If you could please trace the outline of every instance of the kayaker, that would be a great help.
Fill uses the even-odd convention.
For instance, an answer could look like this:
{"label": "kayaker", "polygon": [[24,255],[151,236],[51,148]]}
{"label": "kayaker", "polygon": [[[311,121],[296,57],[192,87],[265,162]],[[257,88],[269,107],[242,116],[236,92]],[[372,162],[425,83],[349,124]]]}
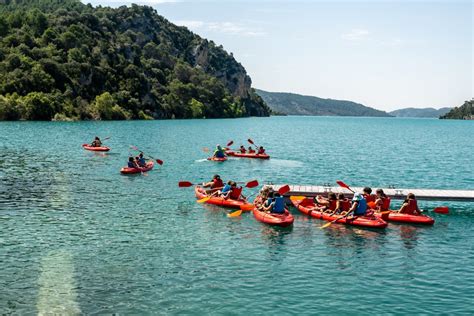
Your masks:
{"label": "kayaker", "polygon": [[285,208],[284,197],[282,197],[278,192],[274,192],[272,200],[271,198],[271,203],[268,205],[263,207],[263,211],[273,213],[279,214],[283,214],[285,212]]}
{"label": "kayaker", "polygon": [[231,189],[231,188],[233,181],[229,180],[223,187],[222,190],[218,191],[218,195],[222,195],[221,196],[226,198],[228,194]]}
{"label": "kayaker", "polygon": [[273,194],[273,190],[272,187],[268,186],[264,186],[260,191],[254,202],[258,210],[263,210],[263,207],[270,195]]}
{"label": "kayaker", "polygon": [[355,193],[353,198],[351,207],[346,215],[347,216],[351,214],[355,216],[363,216],[366,214],[367,208],[367,203],[364,197],[359,193]]}
{"label": "kayaker", "polygon": [[97,135],[91,144],[91,147],[101,147],[102,145],[102,143],[99,137]]}
{"label": "kayaker", "polygon": [[335,193],[333,192],[328,192],[328,196],[329,197],[325,198],[319,195],[315,197],[315,203],[316,203],[322,206],[323,207],[317,207],[315,208],[320,210],[319,211],[325,212],[329,211],[333,211],[336,209],[337,197]]}
{"label": "kayaker", "polygon": [[258,150],[257,154],[261,155],[265,154],[265,148],[264,150],[263,146],[260,146]]}
{"label": "kayaker", "polygon": [[216,148],[213,154],[213,157],[220,158],[225,158],[225,152],[222,147],[218,144],[217,146],[216,144]]}
{"label": "kayaker", "polygon": [[375,208],[375,206],[376,196],[372,194],[372,189],[369,187],[364,187],[363,192],[362,194],[366,201],[369,208]]}
{"label": "kayaker", "polygon": [[401,207],[398,211],[400,213],[408,214],[413,215],[421,215],[421,211],[418,207],[416,199],[414,194],[410,192],[407,196],[407,197]]}
{"label": "kayaker", "polygon": [[138,166],[142,167],[146,167],[146,160],[143,155],[143,153],[140,153],[138,157]]}
{"label": "kayaker", "polygon": [[376,212],[380,212],[389,210],[390,204],[390,198],[388,197],[387,196],[382,189],[377,189],[376,191],[376,195],[375,208],[374,208]]}
{"label": "kayaker", "polygon": [[345,196],[343,193],[339,193],[337,197],[336,205],[335,210],[329,215],[338,214],[339,214],[347,212],[350,208],[350,202]]}
{"label": "kayaker", "polygon": [[240,147],[240,153],[245,154],[246,152],[246,150],[244,146],[242,144]]}
{"label": "kayaker", "polygon": [[233,182],[230,190],[228,193],[227,198],[234,200],[246,199],[245,198],[242,194],[241,195],[243,188],[241,187],[237,187],[237,183],[235,182]]}
{"label": "kayaker", "polygon": [[126,165],[130,168],[138,168],[138,165],[136,163],[134,158],[133,157],[129,157],[128,164]]}
{"label": "kayaker", "polygon": [[204,183],[201,185],[205,188],[209,188],[212,190],[210,190],[211,192],[215,191],[224,187],[224,184],[222,180],[218,174],[215,174],[210,182]]}
{"label": "kayaker", "polygon": [[256,152],[250,145],[248,148],[248,153],[250,154],[254,154]]}

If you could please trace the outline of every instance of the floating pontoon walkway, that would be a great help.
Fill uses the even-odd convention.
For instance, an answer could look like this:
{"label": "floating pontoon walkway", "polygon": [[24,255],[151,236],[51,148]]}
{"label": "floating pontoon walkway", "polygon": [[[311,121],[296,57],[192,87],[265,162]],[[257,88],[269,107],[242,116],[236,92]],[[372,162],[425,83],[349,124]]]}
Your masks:
{"label": "floating pontoon walkway", "polygon": [[[401,200],[405,199],[408,193],[412,193],[416,195],[417,200],[455,201],[470,202],[474,202],[474,190],[444,190],[422,189],[409,189],[387,188],[382,188],[385,194],[392,199],[397,199]],[[290,191],[284,195],[289,196],[293,195],[313,197],[317,195],[322,195],[326,196],[328,192],[343,193],[348,197],[352,197],[352,193],[348,189],[337,186],[335,187],[329,185],[317,186],[290,185]],[[363,187],[352,187],[350,188],[356,192],[362,192]],[[274,190],[278,190],[283,185],[270,185]],[[374,194],[376,189],[377,188],[372,188]]]}

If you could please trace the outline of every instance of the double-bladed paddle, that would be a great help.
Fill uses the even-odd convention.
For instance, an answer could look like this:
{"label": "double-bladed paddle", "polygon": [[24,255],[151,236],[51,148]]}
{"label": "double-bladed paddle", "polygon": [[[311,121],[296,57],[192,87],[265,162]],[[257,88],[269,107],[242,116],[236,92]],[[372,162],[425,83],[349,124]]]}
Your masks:
{"label": "double-bladed paddle", "polygon": [[[151,159],[156,160],[156,161],[159,165],[163,165],[163,161],[159,159],[153,157],[149,155],[146,155],[147,157]],[[130,146],[131,148],[139,152],[144,153],[144,152],[135,146],[131,145]]]}
{"label": "double-bladed paddle", "polygon": [[354,191],[346,184],[342,181],[341,180],[337,180],[336,183],[340,186],[349,190],[353,193],[355,193],[355,191]]}

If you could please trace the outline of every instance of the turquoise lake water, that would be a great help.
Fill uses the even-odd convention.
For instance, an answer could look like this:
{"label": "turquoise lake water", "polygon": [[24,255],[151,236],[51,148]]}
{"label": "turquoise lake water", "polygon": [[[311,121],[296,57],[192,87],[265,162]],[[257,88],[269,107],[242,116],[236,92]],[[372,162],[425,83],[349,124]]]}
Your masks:
{"label": "turquoise lake water", "polygon": [[[437,220],[433,227],[388,224],[388,229],[378,231],[335,225],[319,230],[324,222],[306,217],[293,209],[295,219],[294,228],[282,229],[262,225],[247,213],[239,218],[227,218],[225,210],[196,203],[192,188],[180,189],[176,183],[181,180],[200,182],[218,173],[225,179],[244,181],[257,179],[262,183],[314,184],[333,183],[339,179],[353,186],[464,189],[474,189],[474,122],[425,119],[307,117],[274,117],[225,120],[140,121],[126,122],[0,122],[0,311],[4,314],[52,313],[57,314],[178,314],[182,315],[303,314],[468,314],[473,312],[474,275],[474,204],[453,202],[418,202],[423,209],[447,204],[452,212],[448,215],[429,213]],[[264,146],[272,157],[269,161],[233,159],[221,164],[207,161],[202,148],[223,144],[232,139],[236,145],[245,144],[247,137]],[[131,143],[166,163],[145,175],[121,176],[118,170],[126,163]],[[80,146],[96,136],[113,136],[106,144],[113,148],[108,154],[85,152]]]}

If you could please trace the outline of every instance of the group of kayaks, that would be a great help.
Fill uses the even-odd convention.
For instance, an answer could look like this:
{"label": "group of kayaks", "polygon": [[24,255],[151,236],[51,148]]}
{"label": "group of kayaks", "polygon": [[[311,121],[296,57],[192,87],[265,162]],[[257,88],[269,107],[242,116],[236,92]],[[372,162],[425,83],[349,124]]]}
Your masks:
{"label": "group of kayaks", "polygon": [[[304,214],[318,219],[339,224],[369,228],[382,229],[388,226],[388,222],[406,223],[410,224],[429,225],[434,225],[434,219],[424,214],[418,215],[404,214],[393,211],[388,211],[380,213],[375,213],[368,216],[354,216],[344,217],[339,214],[332,215],[328,213],[320,211],[312,198],[305,198],[301,200],[291,200],[294,207]],[[236,209],[240,209],[244,211],[251,211],[257,221],[270,225],[284,227],[291,226],[294,221],[293,215],[286,208],[284,214],[279,214],[263,212],[257,209],[254,204],[244,199],[234,200],[216,196],[209,199],[205,203],[227,208]],[[195,190],[196,199],[200,199],[209,196],[202,187],[196,185]]]}

